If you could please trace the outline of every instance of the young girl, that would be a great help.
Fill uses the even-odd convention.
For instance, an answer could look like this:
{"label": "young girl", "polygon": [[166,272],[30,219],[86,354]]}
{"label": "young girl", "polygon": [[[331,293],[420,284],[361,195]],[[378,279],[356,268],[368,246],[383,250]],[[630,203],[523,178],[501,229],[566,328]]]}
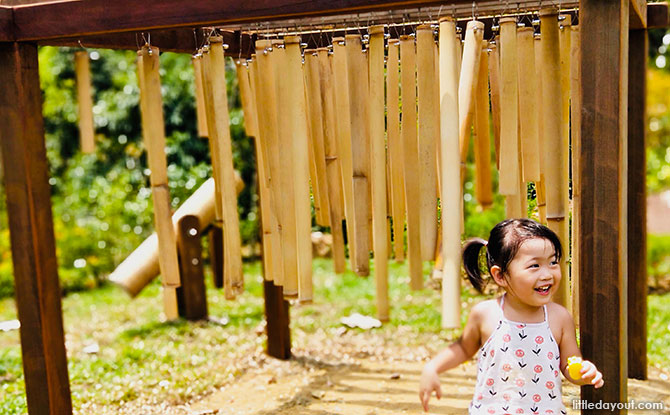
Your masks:
{"label": "young girl", "polygon": [[424,410],[428,412],[428,402],[434,390],[439,400],[441,393],[438,374],[457,366],[473,356],[479,349],[477,381],[474,396],[469,407],[469,414],[567,414],[562,401],[560,370],[570,382],[579,385],[594,385],[597,389],[603,385],[602,375],[590,361],[582,361],[581,378],[574,379],[569,375],[567,357],[581,356],[576,340],[573,319],[565,308],[551,301],[553,294],[557,291],[562,277],[559,264],[562,253],[561,244],[556,234],[548,228],[529,219],[512,219],[501,222],[492,229],[488,242],[478,238],[466,242],[463,252],[464,267],[471,283],[481,293],[486,284],[479,265],[480,250],[485,247],[487,269],[496,284],[504,289],[504,293],[498,298],[481,302],[473,307],[461,337],[426,364],[421,377],[419,394]]}

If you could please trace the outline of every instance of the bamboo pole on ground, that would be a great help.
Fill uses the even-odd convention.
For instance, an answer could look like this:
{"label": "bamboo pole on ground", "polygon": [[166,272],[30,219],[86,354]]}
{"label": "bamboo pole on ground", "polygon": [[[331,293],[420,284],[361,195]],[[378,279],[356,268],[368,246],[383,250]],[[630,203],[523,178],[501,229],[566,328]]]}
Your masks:
{"label": "bamboo pole on ground", "polygon": [[159,68],[159,49],[146,45],[139,51],[138,68],[138,77],[140,89],[140,104],[144,142],[147,150],[148,165],[151,171],[150,180],[152,188],[152,196],[154,207],[154,220],[156,233],[158,238],[159,262],[163,285],[164,312],[168,321],[178,318],[176,290],[180,285],[180,280],[175,232],[172,224],[165,149],[165,136]]}
{"label": "bamboo pole on ground", "polygon": [[500,166],[500,127],[501,118],[500,114],[501,108],[500,95],[501,91],[500,80],[500,68],[499,49],[497,44],[493,42],[489,42],[489,48],[491,49],[489,63],[489,75],[491,102],[491,114],[493,126],[496,165],[499,170]]}
{"label": "bamboo pole on ground", "polygon": [[[545,162],[545,182],[548,226],[561,238],[565,235],[566,223],[566,210],[564,193],[568,191],[564,186],[564,147],[561,142],[563,135],[562,108],[560,76],[560,62],[559,31],[557,21],[557,11],[553,8],[540,10],[542,42],[541,47],[542,101]],[[554,297],[556,302],[565,306],[569,296],[568,289],[569,285],[568,278],[563,278]],[[562,275],[567,276],[566,269],[566,260],[565,255],[560,262]],[[566,241],[562,241],[563,245],[567,247]]]}
{"label": "bamboo pole on ground", "polygon": [[93,153],[95,150],[95,136],[93,116],[93,108],[89,58],[88,51],[75,51],[75,68],[77,92],[80,140],[81,151],[84,153]]}
{"label": "bamboo pole on ground", "polygon": [[287,110],[287,114],[293,122],[291,130],[294,132],[292,144],[293,148],[292,171],[294,178],[296,229],[298,261],[298,297],[301,303],[311,302],[313,298],[312,269],[311,224],[311,214],[308,177],[309,165],[307,146],[309,139],[305,93],[302,71],[302,62],[299,36],[285,36],[287,60],[285,81],[291,93],[291,104]]}
{"label": "bamboo pole on ground", "polygon": [[390,39],[388,47],[387,78],[387,124],[388,146],[391,175],[391,187],[394,255],[395,261],[404,261],[404,243],[405,209],[404,176],[402,142],[400,132],[399,99],[400,95],[399,82],[399,39]]}
{"label": "bamboo pole on ground", "polygon": [[460,317],[461,303],[460,299],[461,261],[461,237],[460,232],[462,217],[462,188],[460,176],[460,160],[459,125],[457,115],[459,111],[459,100],[458,95],[459,87],[458,70],[460,59],[457,42],[454,36],[456,25],[452,18],[442,18],[439,24],[439,57],[440,79],[439,87],[440,93],[440,140],[443,158],[441,166],[442,183],[442,258],[443,262],[442,295],[442,328],[460,327]]}
{"label": "bamboo pole on ground", "polygon": [[491,166],[489,108],[489,95],[488,72],[489,65],[488,58],[488,41],[482,40],[480,48],[481,52],[478,80],[475,98],[475,114],[474,131],[475,143],[474,147],[475,163],[475,194],[478,202],[483,208],[487,208],[491,206],[493,202],[493,190]]}
{"label": "bamboo pole on ground", "polygon": [[318,182],[318,194],[313,195],[319,198],[321,210],[321,225],[327,227],[331,226],[329,193],[326,169],[326,160],[323,135],[324,133],[323,107],[320,92],[319,68],[317,50],[306,50],[304,54],[307,106],[309,114],[311,142],[314,154],[314,158],[312,162],[315,166],[316,179]]}
{"label": "bamboo pole on ground", "polygon": [[370,132],[371,174],[373,214],[372,218],[374,259],[377,306],[377,318],[382,321],[389,321],[388,274],[387,216],[386,171],[385,140],[384,63],[385,50],[383,26],[372,26],[369,30],[370,36],[368,53],[369,57],[370,109],[369,118]]}
{"label": "bamboo pole on ground", "polygon": [[333,240],[332,248],[335,273],[343,273],[346,268],[345,250],[342,225],[344,204],[343,199],[339,156],[337,152],[336,119],[334,97],[333,74],[327,47],[317,49],[320,86],[320,98],[323,108],[324,124],[323,128],[325,157],[330,206],[331,229]]}
{"label": "bamboo pole on ground", "polygon": [[534,29],[530,27],[518,28],[517,35],[518,48],[519,92],[519,127],[521,143],[523,182],[537,182],[540,178],[538,125],[537,120],[538,113],[537,92],[538,88],[536,78],[534,44]]}
{"label": "bamboo pole on ground", "polygon": [[210,59],[209,66],[205,74],[205,98],[207,110],[208,129],[212,151],[212,159],[218,159],[219,175],[221,186],[224,245],[224,291],[226,298],[231,299],[243,291],[244,284],[241,254],[241,243],[237,203],[237,195],[234,191],[235,185],[235,179],[232,155],[232,144],[230,135],[225,76],[225,65],[223,47],[223,38],[214,35],[210,40]]}
{"label": "bamboo pole on ground", "polygon": [[571,175],[570,168],[570,105],[571,93],[570,88],[571,82],[570,75],[571,65],[570,61],[571,49],[571,15],[559,15],[560,73],[561,98],[562,106],[562,121],[563,127],[561,141],[563,156],[563,169],[562,184],[565,214],[565,223],[562,230],[563,234],[559,236],[563,243],[566,263],[563,275],[566,285],[565,289],[566,299],[565,305],[572,314],[572,302],[570,298],[571,267],[568,267],[567,261],[572,259],[572,245],[570,227],[570,196],[569,192]]}
{"label": "bamboo pole on ground", "polygon": [[460,73],[458,97],[459,99],[459,129],[461,176],[461,183],[465,178],[465,164],[467,160],[472,123],[472,117],[474,110],[474,98],[477,85],[477,79],[479,72],[479,66],[481,54],[480,49],[484,31],[484,23],[474,20],[468,22],[466,27],[465,42],[463,48],[463,55]]}
{"label": "bamboo pole on ground", "polygon": [[433,30],[430,25],[422,25],[417,28],[416,35],[416,43],[417,57],[416,61],[418,100],[418,148],[420,183],[420,195],[419,206],[421,237],[421,250],[422,260],[427,261],[435,260],[435,249],[437,237],[437,162],[436,151],[439,133],[438,102],[438,92],[435,87],[435,66],[434,37]]}
{"label": "bamboo pole on ground", "polygon": [[353,226],[347,230],[350,238],[355,240],[356,274],[363,276],[369,275],[369,212],[370,208],[368,176],[370,156],[368,114],[368,102],[369,90],[366,65],[366,57],[362,52],[360,35],[346,35],[347,65],[350,111],[353,194],[354,209],[353,214]]}
{"label": "bamboo pole on ground", "polygon": [[258,123],[253,94],[251,90],[251,87],[248,70],[248,64],[246,59],[238,59],[236,62],[236,71],[240,95],[244,117],[245,132],[247,136],[254,137],[258,137]]}
{"label": "bamboo pole on ground", "polygon": [[500,52],[501,74],[501,102],[506,104],[501,107],[500,177],[499,182],[499,193],[506,196],[506,218],[516,218],[522,215],[520,202],[519,183],[518,112],[518,74],[517,51],[517,27],[516,18],[511,17],[500,19]]}
{"label": "bamboo pole on ground", "polygon": [[545,154],[543,112],[541,105],[543,101],[542,94],[543,87],[542,83],[541,60],[541,45],[542,41],[540,36],[534,36],[534,43],[535,64],[537,87],[537,97],[538,107],[536,111],[538,112],[538,141],[539,157],[540,179],[535,182],[536,195],[536,199],[538,210],[538,215],[541,223],[547,225],[546,209],[545,172],[546,167],[545,162]]}
{"label": "bamboo pole on ground", "polygon": [[256,62],[256,101],[259,124],[261,151],[263,158],[264,176],[269,209],[267,217],[269,223],[265,234],[271,241],[271,251],[272,273],[266,271],[266,278],[273,281],[276,286],[283,286],[284,277],[283,268],[283,259],[280,232],[279,197],[279,177],[272,177],[276,170],[277,159],[278,121],[274,69],[271,59],[271,53],[266,50],[270,47],[270,40],[260,40],[255,43],[257,53]]}
{"label": "bamboo pole on ground", "polygon": [[580,34],[578,26],[571,26],[571,69],[570,73],[571,91],[571,120],[572,168],[572,194],[573,198],[572,221],[572,257],[571,265],[572,269],[571,276],[572,314],[577,326],[579,325],[579,279],[580,255],[579,230],[581,226],[580,210],[581,204],[581,182],[580,165],[581,143],[581,97],[579,93],[581,85],[580,62],[581,64],[580,45]]}
{"label": "bamboo pole on ground", "polygon": [[418,151],[416,109],[415,43],[412,37],[404,35],[400,37],[401,90],[402,113],[401,124],[401,129],[403,145],[403,152],[407,222],[408,256],[409,262],[410,288],[417,291],[423,287],[420,216],[417,205],[420,199],[420,179],[418,165]]}
{"label": "bamboo pole on ground", "polygon": [[[279,170],[276,174],[280,181],[274,184],[279,187],[281,196],[278,202],[281,218],[282,227],[280,233],[283,261],[283,294],[285,298],[296,298],[298,294],[298,271],[296,198],[294,184],[294,174],[292,170],[292,162],[294,158],[293,149],[293,142],[295,134],[293,121],[289,112],[295,104],[293,86],[287,82],[287,72],[288,60],[286,49],[275,44],[272,53],[272,58],[275,62],[275,81],[277,96],[278,143],[277,147],[279,158]],[[302,77],[302,66],[299,73]]]}
{"label": "bamboo pole on ground", "polygon": [[200,138],[208,137],[207,122],[205,111],[204,93],[203,86],[202,58],[202,54],[199,52],[192,56],[192,63],[194,71],[194,80],[196,104],[197,127],[198,135]]}
{"label": "bamboo pole on ground", "polygon": [[345,219],[346,217],[346,231],[349,248],[350,267],[353,272],[357,269],[356,245],[356,241],[353,236],[354,222],[353,175],[352,159],[350,107],[347,65],[347,54],[344,38],[334,37],[333,42],[333,67],[334,83],[338,86],[335,90],[337,149],[340,161],[343,188]]}

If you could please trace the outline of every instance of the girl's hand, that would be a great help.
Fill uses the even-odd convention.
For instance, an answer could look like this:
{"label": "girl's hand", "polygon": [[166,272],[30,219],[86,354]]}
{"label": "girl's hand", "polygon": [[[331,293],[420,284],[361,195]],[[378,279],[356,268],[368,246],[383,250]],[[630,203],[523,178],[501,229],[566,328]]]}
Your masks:
{"label": "girl's hand", "polygon": [[424,411],[428,412],[428,403],[433,391],[436,393],[437,399],[440,399],[442,395],[437,371],[428,363],[424,368],[421,374],[419,395]]}
{"label": "girl's hand", "polygon": [[592,385],[596,388],[602,387],[604,383],[602,373],[598,371],[595,365],[591,362],[587,360],[582,360],[581,379],[574,379],[581,385]]}

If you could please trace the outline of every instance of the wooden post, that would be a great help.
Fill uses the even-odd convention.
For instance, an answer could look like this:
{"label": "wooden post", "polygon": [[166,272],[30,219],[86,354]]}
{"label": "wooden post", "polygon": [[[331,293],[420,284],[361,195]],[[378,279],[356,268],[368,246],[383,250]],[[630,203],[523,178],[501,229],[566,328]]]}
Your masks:
{"label": "wooden post", "polygon": [[[581,349],[585,358],[591,360],[601,370],[606,381],[602,388],[582,387],[581,398],[591,402],[627,402],[628,347],[627,236],[627,180],[627,133],[629,0],[609,1],[581,0],[580,5],[582,111],[581,116],[581,223],[579,239],[581,256],[580,269],[580,323]],[[594,414],[602,411],[594,410],[581,413]],[[614,409],[613,414],[625,413]]]}
{"label": "wooden post", "polygon": [[219,224],[215,223],[211,228],[208,234],[209,242],[209,251],[210,265],[213,276],[213,283],[216,288],[223,288],[224,259],[223,256],[223,232]]}
{"label": "wooden post", "polygon": [[4,87],[0,100],[0,145],[2,154],[7,207],[12,251],[17,309],[21,327],[20,332],[23,366],[28,410],[30,414],[72,414],[72,409],[63,328],[61,303],[52,215],[42,112],[41,94],[39,81],[37,48],[36,44],[2,43],[0,47],[0,84]]}
{"label": "wooden post", "polygon": [[647,264],[646,191],[646,70],[648,43],[646,30],[631,30],[629,39],[628,88],[628,215],[628,318],[628,377],[647,380]]}
{"label": "wooden post", "polygon": [[180,273],[182,285],[177,290],[179,309],[179,315],[184,317],[189,320],[195,320],[206,319],[208,315],[206,293],[202,260],[201,231],[200,224],[197,216],[187,215],[178,222],[177,241],[179,257]]}
{"label": "wooden post", "polygon": [[290,324],[289,303],[284,298],[282,286],[275,286],[273,282],[265,279],[263,287],[264,287],[265,310],[267,341],[267,354],[273,357],[284,360],[290,359],[291,355]]}

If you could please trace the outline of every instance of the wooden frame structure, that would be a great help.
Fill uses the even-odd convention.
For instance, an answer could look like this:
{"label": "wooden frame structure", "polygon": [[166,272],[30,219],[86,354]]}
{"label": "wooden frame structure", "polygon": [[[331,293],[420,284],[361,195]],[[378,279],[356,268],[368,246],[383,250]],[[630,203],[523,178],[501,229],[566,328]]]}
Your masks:
{"label": "wooden frame structure", "polygon": [[[66,414],[72,412],[65,350],[44,136],[37,56],[37,45],[74,45],[81,43],[88,47],[136,49],[138,31],[152,32],[152,44],[169,51],[192,52],[194,48],[193,28],[226,24],[248,24],[265,21],[425,7],[470,8],[471,0],[402,0],[376,1],[372,0],[316,1],[282,0],[255,2],[208,0],[186,3],[179,0],[116,1],[96,0],[37,3],[30,0],[0,0],[0,83],[5,88],[0,97],[0,147],[2,152],[13,256],[28,408],[31,414]],[[583,388],[582,397],[591,401],[626,402],[626,377],[646,378],[646,300],[645,153],[645,81],[647,28],[668,26],[668,4],[648,4],[643,0],[580,0],[579,7],[581,33],[582,111],[580,163],[581,178],[580,279],[581,348],[586,358],[595,361],[607,380],[603,389]],[[266,286],[267,316],[281,315],[277,330],[279,340],[272,347],[277,355],[289,356],[288,308],[279,291]],[[250,47],[250,40],[232,32],[227,40],[234,55]],[[501,1],[480,1],[479,12],[503,13]],[[519,3],[532,8],[536,2],[525,0]]]}

